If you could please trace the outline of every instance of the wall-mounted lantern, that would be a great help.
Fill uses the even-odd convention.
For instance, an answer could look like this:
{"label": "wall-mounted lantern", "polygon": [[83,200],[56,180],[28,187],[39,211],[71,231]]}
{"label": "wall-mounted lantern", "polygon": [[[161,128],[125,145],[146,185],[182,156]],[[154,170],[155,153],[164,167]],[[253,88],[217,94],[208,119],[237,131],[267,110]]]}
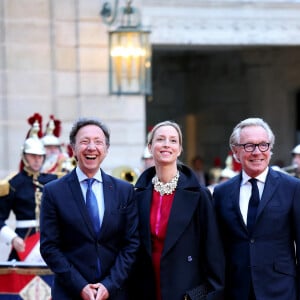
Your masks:
{"label": "wall-mounted lantern", "polygon": [[137,8],[131,6],[132,1],[128,1],[125,7],[118,9],[118,0],[115,0],[113,6],[110,2],[105,2],[102,9],[101,14],[104,23],[110,25],[115,24],[120,14],[119,25],[114,29],[109,29],[109,86],[110,94],[125,95],[140,94],[151,95],[151,47],[149,38],[150,30],[143,29],[140,23],[140,14]]}

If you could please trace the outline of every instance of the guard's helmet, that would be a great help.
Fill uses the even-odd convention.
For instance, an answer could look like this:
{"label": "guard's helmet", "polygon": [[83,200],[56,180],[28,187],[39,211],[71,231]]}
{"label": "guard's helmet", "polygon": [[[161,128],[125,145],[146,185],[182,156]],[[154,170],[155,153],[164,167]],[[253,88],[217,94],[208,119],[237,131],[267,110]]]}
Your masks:
{"label": "guard's helmet", "polygon": [[148,159],[153,157],[148,148],[148,147],[147,145],[144,149],[142,159]]}
{"label": "guard's helmet", "polygon": [[60,143],[58,138],[53,135],[45,135],[42,139],[42,141],[45,147],[46,146],[60,146]]}
{"label": "guard's helmet", "polygon": [[44,146],[60,146],[61,144],[59,140],[54,134],[55,124],[53,119],[51,119],[48,124],[45,136],[42,139],[42,143],[43,141]]}
{"label": "guard's helmet", "polygon": [[231,178],[238,174],[238,172],[236,172],[231,169],[227,167],[223,169],[220,174],[220,177],[225,178]]}
{"label": "guard's helmet", "polygon": [[300,144],[298,145],[293,149],[291,153],[294,154],[300,154]]}
{"label": "guard's helmet", "polygon": [[42,142],[38,138],[34,137],[29,137],[31,138],[26,139],[23,146],[23,153],[28,154],[44,155],[46,154],[44,146]]}
{"label": "guard's helmet", "polygon": [[29,154],[44,155],[46,154],[45,149],[43,144],[39,138],[37,134],[39,130],[39,125],[37,121],[35,121],[31,129],[29,134],[29,138],[26,139],[22,147],[22,153],[25,154]]}

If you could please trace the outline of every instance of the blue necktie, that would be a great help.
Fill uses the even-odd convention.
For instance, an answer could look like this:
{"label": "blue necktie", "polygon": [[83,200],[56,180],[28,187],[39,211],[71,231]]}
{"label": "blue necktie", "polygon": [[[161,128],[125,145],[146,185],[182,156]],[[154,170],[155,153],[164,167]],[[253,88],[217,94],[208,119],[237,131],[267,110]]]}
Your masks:
{"label": "blue necktie", "polygon": [[250,198],[248,207],[247,222],[247,227],[250,233],[252,233],[252,232],[255,222],[257,211],[258,206],[260,201],[259,192],[257,184],[257,180],[256,178],[252,178],[248,181],[250,182],[252,186],[252,190]]}
{"label": "blue necktie", "polygon": [[99,233],[100,229],[100,225],[99,210],[97,202],[97,199],[92,189],[92,185],[96,179],[94,178],[89,178],[85,180],[87,183],[86,202],[86,206],[90,216],[91,220],[92,221],[95,233]]}

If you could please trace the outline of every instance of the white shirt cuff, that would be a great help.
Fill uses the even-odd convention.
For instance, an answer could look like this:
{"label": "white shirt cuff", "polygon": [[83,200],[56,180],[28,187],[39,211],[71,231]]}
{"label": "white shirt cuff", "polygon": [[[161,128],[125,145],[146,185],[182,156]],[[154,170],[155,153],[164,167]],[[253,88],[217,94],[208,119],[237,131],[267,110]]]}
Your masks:
{"label": "white shirt cuff", "polygon": [[15,232],[15,231],[10,228],[10,227],[6,225],[2,227],[0,233],[0,239],[4,241],[5,243],[10,244],[11,244],[11,243],[13,239],[14,238],[18,236]]}

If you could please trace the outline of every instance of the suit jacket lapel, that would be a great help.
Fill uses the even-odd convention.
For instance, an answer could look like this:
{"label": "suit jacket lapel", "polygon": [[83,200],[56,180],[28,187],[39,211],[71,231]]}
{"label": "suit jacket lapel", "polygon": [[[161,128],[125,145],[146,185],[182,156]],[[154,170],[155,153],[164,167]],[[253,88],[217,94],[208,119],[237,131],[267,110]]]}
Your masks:
{"label": "suit jacket lapel", "polygon": [[273,195],[276,190],[279,183],[278,180],[278,176],[275,171],[273,171],[270,167],[266,180],[262,196],[259,204],[257,213],[256,220],[257,221],[262,212],[266,205],[272,198]]}
{"label": "suit jacket lapel", "polygon": [[103,185],[103,190],[104,204],[105,208],[103,218],[101,227],[100,232],[100,237],[107,230],[110,223],[109,220],[111,213],[112,209],[111,204],[112,206],[112,202],[111,199],[114,199],[114,191],[112,183],[110,177],[102,171],[101,170],[102,175]]}
{"label": "suit jacket lapel", "polygon": [[238,216],[239,222],[246,232],[247,231],[247,227],[245,223],[240,209],[240,205],[239,201],[240,197],[240,187],[242,179],[242,173],[240,173],[238,177],[237,175],[234,179],[235,181],[233,186],[234,186],[229,194],[229,198],[232,199],[235,211]]}

